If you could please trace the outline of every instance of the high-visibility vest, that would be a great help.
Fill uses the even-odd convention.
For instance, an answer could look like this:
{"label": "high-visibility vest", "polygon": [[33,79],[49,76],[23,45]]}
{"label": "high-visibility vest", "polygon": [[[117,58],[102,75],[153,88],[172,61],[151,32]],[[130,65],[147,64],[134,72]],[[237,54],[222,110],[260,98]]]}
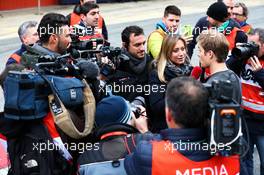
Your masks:
{"label": "high-visibility vest", "polygon": [[248,33],[252,30],[252,26],[248,24],[246,25],[241,27],[241,30],[246,33]]}
{"label": "high-visibility vest", "polygon": [[[80,23],[81,20],[80,15],[77,14],[73,12],[71,13],[70,22],[70,26],[73,26]],[[95,29],[96,33],[102,34],[103,22],[103,17],[100,15],[99,14],[98,25]]]}
{"label": "high-visibility vest", "polygon": [[14,53],[9,57],[12,58],[19,64],[20,64],[21,60],[21,56],[16,53]]}
{"label": "high-visibility vest", "polygon": [[103,38],[102,34],[93,34],[95,35],[90,35],[80,36],[79,39],[81,41],[85,41],[90,40],[96,38],[94,39],[99,38]]}
{"label": "high-visibility vest", "polygon": [[76,25],[77,23],[78,25],[81,20],[80,15],[76,14],[77,13],[72,12],[70,16],[70,26]]}
{"label": "high-visibility vest", "polygon": [[232,50],[236,45],[235,41],[237,34],[238,31],[242,31],[238,28],[236,27],[234,27],[230,33],[227,33],[227,31],[224,32],[224,34],[229,43],[229,50]]}
{"label": "high-visibility vest", "polygon": [[219,156],[215,156],[208,160],[196,162],[191,160],[184,156],[175,149],[169,149],[168,145],[174,145],[168,141],[153,141],[152,160],[152,175],[194,175],[198,174],[203,175],[234,175],[239,174],[240,169],[239,162],[239,156],[231,156],[227,157]]}
{"label": "high-visibility vest", "polygon": [[103,23],[103,19],[102,16],[99,15],[98,24],[97,28],[96,26],[95,29],[96,34],[102,34]]}
{"label": "high-visibility vest", "polygon": [[5,136],[1,134],[0,135],[0,173],[1,175],[1,170],[5,170],[4,169],[7,171],[10,164],[7,151],[7,140]]}
{"label": "high-visibility vest", "polygon": [[[246,78],[243,74],[241,77],[242,91],[242,107],[245,109],[255,113],[264,114],[264,89],[262,89],[260,85],[252,78],[252,68],[248,61],[247,64],[245,66]],[[259,59],[260,63],[261,64],[263,68],[264,66],[264,60]]]}

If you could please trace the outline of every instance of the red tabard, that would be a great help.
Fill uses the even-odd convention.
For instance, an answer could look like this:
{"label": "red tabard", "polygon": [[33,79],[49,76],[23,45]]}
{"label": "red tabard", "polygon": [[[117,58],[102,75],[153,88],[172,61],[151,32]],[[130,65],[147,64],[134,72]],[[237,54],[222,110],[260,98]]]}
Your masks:
{"label": "red tabard", "polygon": [[152,162],[152,175],[234,175],[238,174],[240,169],[239,164],[239,156],[231,156],[227,157],[219,156],[215,156],[208,160],[204,161],[196,162],[189,159],[181,154],[177,150],[166,149],[168,144],[173,145],[168,141],[153,141]]}

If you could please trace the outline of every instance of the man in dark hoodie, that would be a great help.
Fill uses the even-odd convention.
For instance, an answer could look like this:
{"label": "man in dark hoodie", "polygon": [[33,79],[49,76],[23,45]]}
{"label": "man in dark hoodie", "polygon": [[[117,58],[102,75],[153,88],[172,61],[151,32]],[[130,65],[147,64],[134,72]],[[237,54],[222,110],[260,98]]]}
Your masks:
{"label": "man in dark hoodie", "polygon": [[107,77],[109,82],[113,85],[112,87],[113,93],[122,96],[126,99],[130,101],[134,100],[135,97],[140,96],[144,96],[145,92],[143,86],[147,84],[148,80],[149,67],[151,62],[151,59],[148,54],[145,53],[145,44],[146,40],[145,38],[143,29],[137,26],[128,26],[123,30],[121,35],[122,39],[122,45],[123,45],[121,54],[119,58],[122,61],[113,74]]}

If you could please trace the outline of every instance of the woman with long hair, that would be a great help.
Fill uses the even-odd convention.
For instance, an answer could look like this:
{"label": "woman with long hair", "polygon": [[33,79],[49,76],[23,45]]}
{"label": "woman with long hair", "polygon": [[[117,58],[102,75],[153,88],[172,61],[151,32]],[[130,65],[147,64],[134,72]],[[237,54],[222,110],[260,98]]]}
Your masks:
{"label": "woman with long hair", "polygon": [[177,35],[171,36],[169,35],[164,38],[160,53],[158,58],[153,63],[153,69],[150,74],[149,84],[151,85],[151,92],[149,96],[150,107],[151,113],[150,118],[152,126],[152,132],[158,132],[162,129],[167,128],[165,117],[165,93],[168,82],[172,79],[177,77],[184,76],[189,76],[191,73],[192,67],[190,64],[190,60],[187,54],[187,47],[186,42],[181,36]]}

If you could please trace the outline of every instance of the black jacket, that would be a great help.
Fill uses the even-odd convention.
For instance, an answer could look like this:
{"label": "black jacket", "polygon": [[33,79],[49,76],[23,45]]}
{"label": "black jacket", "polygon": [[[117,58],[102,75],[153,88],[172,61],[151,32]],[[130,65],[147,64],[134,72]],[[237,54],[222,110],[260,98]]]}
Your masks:
{"label": "black jacket", "polygon": [[148,82],[149,72],[149,68],[152,60],[149,55],[146,54],[146,64],[142,72],[135,72],[129,63],[129,60],[125,61],[122,61],[115,72],[111,75],[107,76],[107,80],[108,84],[112,87],[112,90],[113,94],[122,96],[123,97],[127,100],[131,102],[136,98],[134,97],[141,96],[146,97],[146,95],[144,87]]}
{"label": "black jacket", "polygon": [[[193,51],[197,43],[196,39],[197,39],[198,35],[199,36],[201,32],[210,28],[210,25],[208,21],[207,20],[207,16],[200,18],[196,24],[194,29],[193,30],[192,35],[194,36],[192,41],[188,44],[188,54],[190,58],[192,57],[193,53]],[[235,43],[243,43],[247,42],[247,38],[246,34],[242,31],[239,31],[235,39]],[[229,20],[229,24],[228,26],[231,31],[234,27],[240,28],[240,26],[237,22],[232,19]]]}
{"label": "black jacket", "polygon": [[[155,68],[151,71],[150,75],[149,82],[151,89],[149,97],[150,113],[149,117],[150,119],[151,124],[150,128],[152,132],[158,132],[163,129],[167,128],[167,125],[165,119],[165,96],[167,85],[167,83],[161,82],[159,79],[157,70]],[[186,65],[186,66],[188,70],[184,75],[180,75],[175,72],[168,69],[168,67],[165,68],[165,73],[164,73],[166,81],[168,82],[174,78],[181,76],[189,76],[192,68],[190,65]]]}

